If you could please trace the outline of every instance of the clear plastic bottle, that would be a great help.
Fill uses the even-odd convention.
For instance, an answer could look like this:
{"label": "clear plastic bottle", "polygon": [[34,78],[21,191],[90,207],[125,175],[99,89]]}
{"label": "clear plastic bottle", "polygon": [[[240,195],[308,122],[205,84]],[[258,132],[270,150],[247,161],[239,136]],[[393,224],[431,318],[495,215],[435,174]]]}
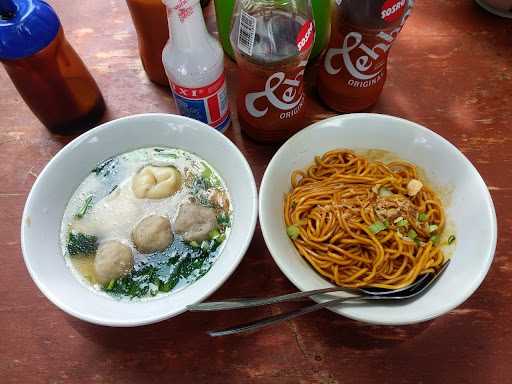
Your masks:
{"label": "clear plastic bottle", "polygon": [[165,70],[171,86],[177,108],[180,114],[199,120],[221,131],[225,130],[231,123],[224,72],[224,55],[220,43],[207,32],[199,0],[163,0],[167,7],[170,33],[170,38],[163,51],[162,58]]}
{"label": "clear plastic bottle", "polygon": [[303,77],[315,36],[315,29],[309,0],[256,0],[250,1],[236,0],[230,37],[239,69],[239,90],[237,100],[238,117],[243,131],[254,140],[265,142],[276,142],[284,140],[308,124],[304,119],[305,99]]}

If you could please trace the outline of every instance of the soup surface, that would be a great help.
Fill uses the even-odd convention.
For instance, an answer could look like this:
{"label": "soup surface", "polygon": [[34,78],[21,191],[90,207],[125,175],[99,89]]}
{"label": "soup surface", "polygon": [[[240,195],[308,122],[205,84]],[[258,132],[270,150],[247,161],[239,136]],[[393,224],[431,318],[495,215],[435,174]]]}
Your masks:
{"label": "soup surface", "polygon": [[61,227],[61,244],[64,257],[76,277],[93,289],[120,298],[137,298],[152,297],[184,288],[206,274],[222,250],[230,231],[232,213],[229,194],[224,182],[217,172],[198,156],[180,149],[153,147],[139,149],[110,158],[95,167],[73,194],[66,208]]}

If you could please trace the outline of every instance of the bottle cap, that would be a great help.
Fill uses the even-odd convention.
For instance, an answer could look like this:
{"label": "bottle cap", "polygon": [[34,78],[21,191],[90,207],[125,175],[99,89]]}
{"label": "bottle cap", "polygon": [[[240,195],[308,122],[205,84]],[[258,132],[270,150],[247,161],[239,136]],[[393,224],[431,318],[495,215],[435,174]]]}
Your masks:
{"label": "bottle cap", "polygon": [[58,33],[60,26],[60,22],[54,10],[46,2],[39,0],[0,0],[0,60],[14,60],[30,56],[36,53],[50,44]]}

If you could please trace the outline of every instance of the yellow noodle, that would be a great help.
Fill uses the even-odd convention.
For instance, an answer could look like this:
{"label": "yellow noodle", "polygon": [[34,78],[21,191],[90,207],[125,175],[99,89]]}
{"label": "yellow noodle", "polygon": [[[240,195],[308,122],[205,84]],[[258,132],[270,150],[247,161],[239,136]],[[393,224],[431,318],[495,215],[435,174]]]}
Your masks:
{"label": "yellow noodle", "polygon": [[[424,185],[415,196],[408,196],[408,185],[411,180],[418,179],[416,167],[412,164],[397,160],[387,164],[369,160],[348,150],[334,150],[314,158],[314,164],[305,170],[295,170],[291,176],[292,189],[284,198],[284,217],[286,225],[298,227],[298,237],[292,240],[299,252],[317,272],[337,285],[352,288],[366,286],[393,289],[400,288],[412,283],[419,275],[439,269],[444,261],[444,256],[438,244],[430,239],[434,233],[438,238],[445,226],[445,215],[441,201],[429,187]],[[377,222],[386,227],[376,233],[371,228]],[[411,230],[418,236],[411,240],[408,235],[412,237]],[[432,225],[438,228],[431,233]]]}

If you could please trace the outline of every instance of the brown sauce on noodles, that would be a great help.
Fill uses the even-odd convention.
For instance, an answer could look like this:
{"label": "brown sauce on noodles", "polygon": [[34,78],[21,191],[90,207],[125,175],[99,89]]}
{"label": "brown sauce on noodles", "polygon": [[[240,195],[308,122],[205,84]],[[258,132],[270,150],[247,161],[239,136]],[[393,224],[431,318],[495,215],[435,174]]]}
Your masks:
{"label": "brown sauce on noodles", "polygon": [[387,163],[372,160],[348,150],[333,150],[315,158],[315,163],[305,170],[294,171],[291,176],[292,190],[285,196],[284,215],[288,233],[298,251],[318,273],[339,286],[354,288],[364,286],[394,289],[410,285],[419,275],[437,270],[443,263],[445,258],[439,243],[446,223],[444,210],[440,199],[428,186],[424,185],[414,165],[404,161],[394,161]]}

